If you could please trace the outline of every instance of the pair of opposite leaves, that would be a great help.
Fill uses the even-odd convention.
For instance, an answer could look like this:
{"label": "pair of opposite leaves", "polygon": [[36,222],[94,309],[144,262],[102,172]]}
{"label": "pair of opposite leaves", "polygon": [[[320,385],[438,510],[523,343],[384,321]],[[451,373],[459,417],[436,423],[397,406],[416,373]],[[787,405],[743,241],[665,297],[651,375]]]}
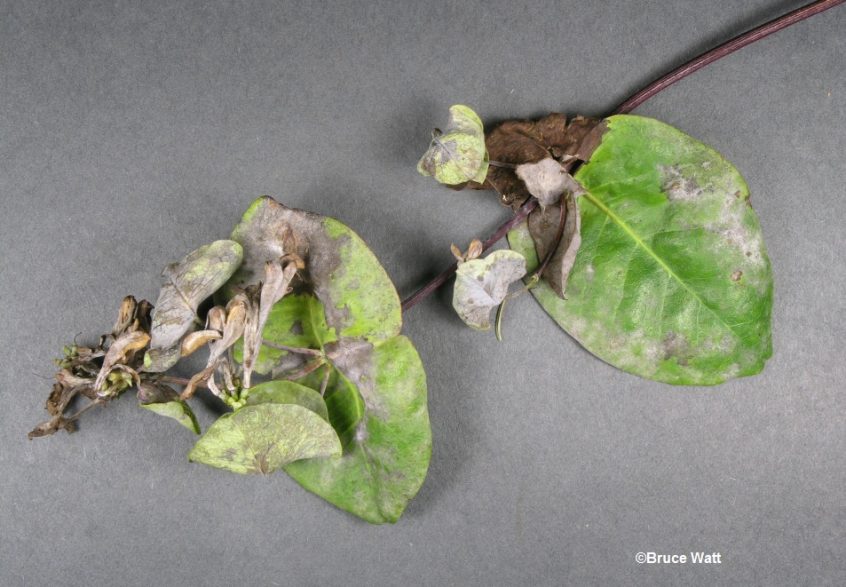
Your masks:
{"label": "pair of opposite leaves", "polygon": [[[542,205],[508,235],[511,251],[496,251],[487,257],[458,263],[454,304],[463,320],[475,328],[490,328],[490,310],[507,298],[508,285],[536,269],[558,241],[542,281],[530,290],[547,313],[565,330],[593,354],[618,368],[643,377],[674,384],[708,385],[759,372],[771,354],[772,275],[758,220],[750,205],[748,187],[737,170],[716,151],[662,122],[642,117],[625,115],[611,116],[590,129],[584,118],[568,122],[557,113],[533,123],[511,121],[486,136],[480,119],[468,106],[452,106],[446,132],[437,131],[417,170],[445,184],[498,189],[505,202],[519,207],[523,199],[511,200],[515,192],[536,196]],[[566,165],[574,160],[586,161],[571,178]]]}
{"label": "pair of opposite leaves", "polygon": [[[256,200],[233,231],[232,238],[202,247],[165,271],[166,283],[161,292],[153,318],[150,348],[145,359],[146,370],[159,373],[174,365],[196,325],[195,314],[200,303],[215,292],[221,302],[262,279],[266,264],[291,253],[305,260],[305,269],[296,289],[271,307],[261,337],[272,346],[262,346],[253,366],[257,373],[270,375],[283,366],[289,373],[300,358],[276,346],[311,349],[325,361],[321,370],[293,381],[272,380],[247,389],[245,403],[217,419],[197,442],[189,456],[191,460],[241,473],[268,473],[281,468],[305,487],[332,503],[372,523],[395,522],[425,479],[431,452],[425,374],[417,352],[401,331],[400,301],[389,277],[363,241],[349,228],[333,219],[285,207],[267,196]],[[143,407],[174,418],[196,432],[200,432],[190,408],[172,393],[164,395],[139,395]],[[324,374],[329,378],[324,395],[318,392]]]}

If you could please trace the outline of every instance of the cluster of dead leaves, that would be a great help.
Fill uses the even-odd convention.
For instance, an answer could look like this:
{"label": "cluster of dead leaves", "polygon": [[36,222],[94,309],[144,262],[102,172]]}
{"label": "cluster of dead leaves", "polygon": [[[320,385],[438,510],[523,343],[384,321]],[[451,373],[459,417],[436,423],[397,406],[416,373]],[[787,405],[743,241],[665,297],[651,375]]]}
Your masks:
{"label": "cluster of dead leaves", "polygon": [[565,297],[567,281],[581,243],[579,210],[576,198],[585,192],[570,173],[576,166],[588,160],[600,142],[607,125],[601,120],[578,116],[569,120],[561,113],[552,113],[536,121],[514,120],[505,122],[494,128],[486,137],[486,145],[492,163],[484,183],[467,185],[474,189],[495,189],[504,205],[517,209],[524,205],[532,196],[541,204],[529,217],[528,225],[541,265],[539,272],[561,298]]}
{"label": "cluster of dead leaves", "polygon": [[491,164],[485,179],[482,183],[472,182],[465,184],[471,189],[494,190],[499,194],[503,204],[517,210],[534,195],[517,172],[518,166],[537,163],[550,159],[569,170],[576,161],[588,161],[607,128],[602,120],[577,116],[568,121],[566,116],[560,113],[552,113],[536,121],[526,120],[513,120],[502,123],[486,134],[485,143]]}
{"label": "cluster of dead leaves", "polygon": [[[138,371],[142,367],[144,353],[150,342],[150,315],[153,307],[146,299],[139,302],[132,296],[126,296],[122,302],[117,320],[111,332],[101,336],[96,346],[86,347],[74,344],[64,348],[64,357],[56,361],[60,369],[55,376],[56,380],[45,406],[51,418],[35,427],[29,434],[29,438],[45,436],[63,429],[70,432],[75,430],[77,417],[91,407],[105,403],[132,386],[142,384]],[[91,401],[72,416],[67,413],[78,396],[84,396]]]}

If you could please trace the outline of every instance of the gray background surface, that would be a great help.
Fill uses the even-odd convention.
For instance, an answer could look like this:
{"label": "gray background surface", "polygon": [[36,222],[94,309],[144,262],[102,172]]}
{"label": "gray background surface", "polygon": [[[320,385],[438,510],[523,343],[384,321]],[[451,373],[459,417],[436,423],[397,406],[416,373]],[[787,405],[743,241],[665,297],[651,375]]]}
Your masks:
{"label": "gray background surface", "polygon": [[[416,174],[415,163],[452,103],[470,103],[486,121],[559,111],[600,115],[658,74],[730,36],[802,4],[798,2],[511,2],[452,3],[44,2],[0,2],[0,453],[0,585],[361,585],[676,584],[839,585],[846,583],[846,482],[843,380],[846,107],[846,7],[816,17],[729,57],[656,97],[638,111],[677,126],[723,152],[747,178],[765,234],[775,273],[774,355],[763,374],[713,388],[675,388],[620,373],[579,348],[528,297],[509,308],[504,343],[465,328],[449,309],[449,288],[407,314],[405,328],[427,365],[434,452],[427,481],[397,526],[371,527],[306,492],[285,476],[241,477],[185,462],[193,437],[170,421],[137,409],[131,396],[83,420],[80,433],[27,442],[26,432],[42,419],[55,355],[78,332],[87,340],[110,327],[123,294],[155,299],[161,267],[209,240],[225,237],[253,197],[269,192],[285,203],[341,218],[368,241],[404,295],[449,263],[449,245],[487,234],[509,214],[487,193],[453,193]],[[721,551],[722,566],[647,566],[634,563],[637,551],[683,552]]]}

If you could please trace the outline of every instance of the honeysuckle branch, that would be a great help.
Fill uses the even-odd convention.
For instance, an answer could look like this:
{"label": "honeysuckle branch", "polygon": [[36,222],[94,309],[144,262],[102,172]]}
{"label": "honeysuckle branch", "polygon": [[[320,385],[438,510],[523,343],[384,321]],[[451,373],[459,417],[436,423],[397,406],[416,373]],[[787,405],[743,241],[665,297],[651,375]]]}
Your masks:
{"label": "honeysuckle branch", "polygon": [[[692,59],[663,76],[653,81],[620,104],[611,114],[624,114],[630,112],[671,85],[681,80],[702,68],[744,47],[803,20],[846,2],[846,0],[818,0],[770,21],[739,35]],[[534,197],[528,201],[510,218],[495,230],[493,234],[483,242],[483,252],[487,251],[507,234],[510,230],[524,221],[538,207],[538,201]],[[453,276],[457,268],[457,263],[453,262],[449,267],[435,277],[428,283],[402,301],[402,311],[405,312],[426,298],[443,285]],[[490,162],[495,165],[503,165],[496,162]]]}
{"label": "honeysuckle branch", "polygon": [[668,87],[704,67],[744,47],[803,20],[841,4],[846,0],[818,0],[793,11],[739,35],[708,51],[694,58],[667,74],[655,80],[623,102],[614,110],[613,114],[624,114],[630,112],[652,97]]}

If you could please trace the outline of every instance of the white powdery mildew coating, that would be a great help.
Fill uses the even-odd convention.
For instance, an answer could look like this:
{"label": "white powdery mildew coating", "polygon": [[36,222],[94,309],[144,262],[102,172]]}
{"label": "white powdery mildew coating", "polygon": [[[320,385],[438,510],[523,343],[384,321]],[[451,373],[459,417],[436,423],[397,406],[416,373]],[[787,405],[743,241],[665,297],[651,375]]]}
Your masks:
{"label": "white powdery mildew coating", "polygon": [[718,164],[718,169],[727,163],[715,154],[715,161],[707,160],[699,164],[658,165],[658,171],[662,180],[661,188],[671,202],[693,203],[706,209],[714,209],[717,215],[715,219],[704,224],[703,228],[720,236],[729,254],[733,255],[739,252],[742,256],[742,263],[731,273],[737,277],[746,276],[746,282],[755,285],[762,293],[766,288],[766,280],[758,279],[768,268],[764,244],[759,227],[748,227],[750,206],[747,186],[741,176],[734,170],[730,173],[713,173],[714,164]]}

